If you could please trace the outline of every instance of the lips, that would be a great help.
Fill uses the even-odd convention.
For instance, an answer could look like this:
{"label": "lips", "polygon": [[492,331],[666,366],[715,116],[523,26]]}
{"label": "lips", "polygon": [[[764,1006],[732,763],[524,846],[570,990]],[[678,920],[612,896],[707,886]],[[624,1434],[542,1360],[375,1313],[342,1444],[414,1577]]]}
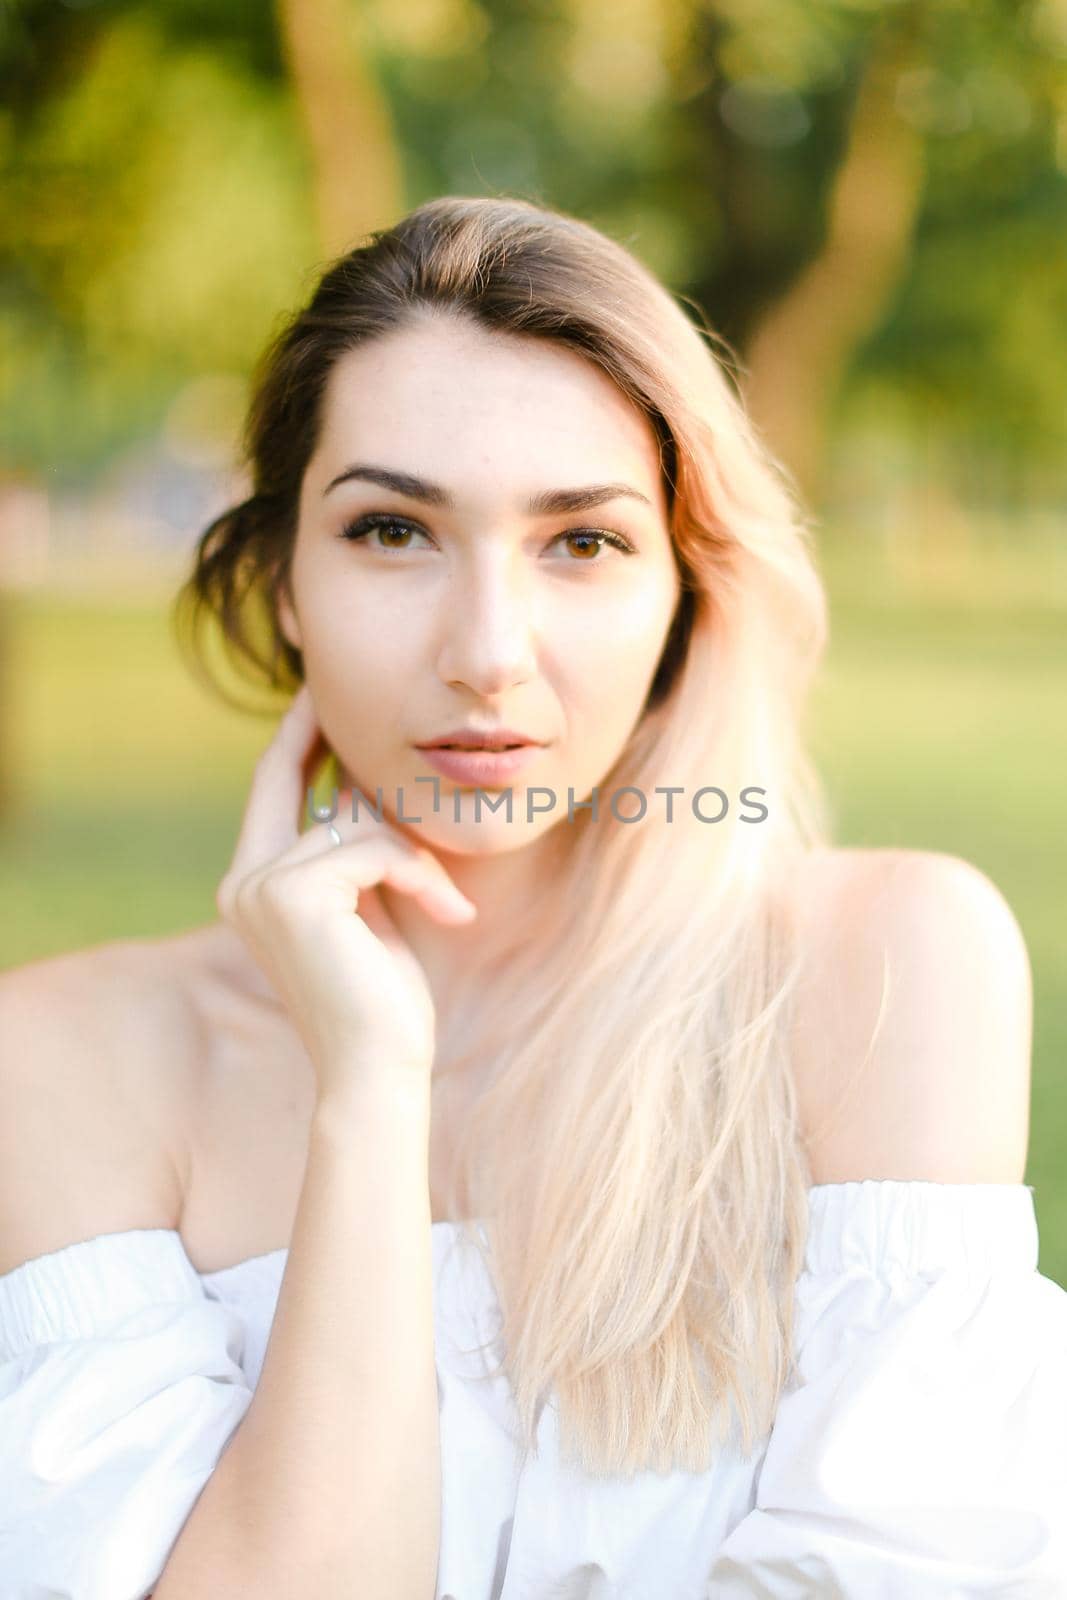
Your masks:
{"label": "lips", "polygon": [[461,748],[446,748],[441,746],[419,747],[424,760],[436,771],[458,783],[485,788],[505,785],[531,761],[540,754],[541,746],[535,743],[527,743],[513,749]]}
{"label": "lips", "polygon": [[432,748],[449,748],[498,752],[506,749],[538,745],[542,743],[522,731],[508,728],[484,729],[463,727],[448,731],[432,740],[420,743],[416,747],[424,750]]}

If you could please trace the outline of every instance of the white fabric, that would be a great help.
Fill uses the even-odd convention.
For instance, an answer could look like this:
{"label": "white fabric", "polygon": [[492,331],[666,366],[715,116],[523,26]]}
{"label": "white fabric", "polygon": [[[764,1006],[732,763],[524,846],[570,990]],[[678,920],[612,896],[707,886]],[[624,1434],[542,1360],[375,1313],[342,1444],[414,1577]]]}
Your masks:
{"label": "white fabric", "polygon": [[[749,1457],[725,1453],[710,1472],[594,1480],[560,1466],[555,1398],[540,1413],[537,1453],[523,1461],[507,1378],[487,1375],[499,1353],[497,1300],[482,1258],[452,1223],[434,1224],[435,1324],[443,1473],[442,1543],[436,1600],[971,1600],[1062,1600],[1067,1594],[1067,1291],[1037,1272],[1037,1225],[1029,1186],[870,1180],[812,1187],[806,1263],[796,1286],[798,1382],[782,1395],[773,1429]],[[174,1230],[135,1230],[92,1237],[0,1275],[0,1600],[145,1600],[230,1435],[244,1416],[260,1373],[287,1253],[282,1250],[199,1276]]]}

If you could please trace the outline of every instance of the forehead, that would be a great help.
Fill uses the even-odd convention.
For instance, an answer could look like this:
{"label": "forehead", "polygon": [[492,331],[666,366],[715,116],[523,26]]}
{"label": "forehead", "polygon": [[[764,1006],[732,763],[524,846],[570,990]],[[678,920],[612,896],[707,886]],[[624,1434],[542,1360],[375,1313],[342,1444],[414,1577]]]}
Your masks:
{"label": "forehead", "polygon": [[659,441],[650,422],[599,367],[572,350],[551,341],[485,329],[464,319],[427,316],[344,354],[332,369],[325,393],[319,442],[313,464],[323,482],[355,456],[418,472],[463,490],[458,479],[480,471],[517,478],[534,488],[623,479],[649,492],[660,492]]}

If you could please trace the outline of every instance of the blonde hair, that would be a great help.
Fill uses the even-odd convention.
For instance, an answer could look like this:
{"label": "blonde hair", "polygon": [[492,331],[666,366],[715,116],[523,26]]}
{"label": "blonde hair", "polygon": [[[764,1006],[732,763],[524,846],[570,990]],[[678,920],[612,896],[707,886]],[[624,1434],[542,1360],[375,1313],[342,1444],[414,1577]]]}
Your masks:
{"label": "blonde hair", "polygon": [[[536,1452],[540,1408],[555,1391],[561,1456],[589,1474],[709,1469],[717,1449],[739,1443],[747,1454],[772,1425],[782,1387],[793,1377],[793,1288],[803,1260],[810,1172],[800,1138],[789,1056],[790,1003],[802,961],[786,888],[799,858],[829,836],[823,789],[800,736],[807,693],[827,639],[826,599],[789,477],[762,445],[712,348],[716,335],[697,327],[666,288],[622,246],[582,221],[520,199],[445,197],[430,201],[334,264],[267,353],[248,418],[254,494],[207,529],[179,603],[208,608],[238,652],[275,685],[300,680],[301,662],[277,630],[272,597],[288,571],[300,478],[317,434],[324,381],[337,355],[427,309],[469,317],[489,329],[555,340],[598,364],[643,413],[659,437],[682,595],[651,693],[625,750],[601,783],[598,815],[576,809],[560,868],[510,938],[470,973],[441,1020],[433,1093],[439,1106],[468,1080],[480,1089],[458,1134],[448,1202],[469,1241],[486,1255],[500,1302],[500,1344],[528,1450]],[[644,821],[620,821],[605,797],[630,784],[649,800]],[[725,792],[731,809],[718,824],[697,819],[691,797],[711,784]],[[741,820],[733,804],[746,785],[763,790],[764,821]],[[270,619],[270,652],[261,651],[244,617],[257,600]],[[658,786],[677,787],[672,822],[654,802]]]}

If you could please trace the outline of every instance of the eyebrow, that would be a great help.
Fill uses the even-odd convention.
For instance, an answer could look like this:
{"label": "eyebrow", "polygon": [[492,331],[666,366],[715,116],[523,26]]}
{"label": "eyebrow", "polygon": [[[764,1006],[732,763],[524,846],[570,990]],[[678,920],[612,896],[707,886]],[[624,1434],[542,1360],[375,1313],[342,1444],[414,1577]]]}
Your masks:
{"label": "eyebrow", "polygon": [[[414,475],[382,467],[357,463],[349,467],[332,479],[323,492],[323,497],[340,484],[354,480],[367,481],[411,498],[449,510],[455,510],[455,499],[445,488]],[[614,498],[629,497],[651,506],[651,499],[625,482],[603,484],[540,491],[528,501],[527,510],[530,515],[563,514],[585,510]]]}

